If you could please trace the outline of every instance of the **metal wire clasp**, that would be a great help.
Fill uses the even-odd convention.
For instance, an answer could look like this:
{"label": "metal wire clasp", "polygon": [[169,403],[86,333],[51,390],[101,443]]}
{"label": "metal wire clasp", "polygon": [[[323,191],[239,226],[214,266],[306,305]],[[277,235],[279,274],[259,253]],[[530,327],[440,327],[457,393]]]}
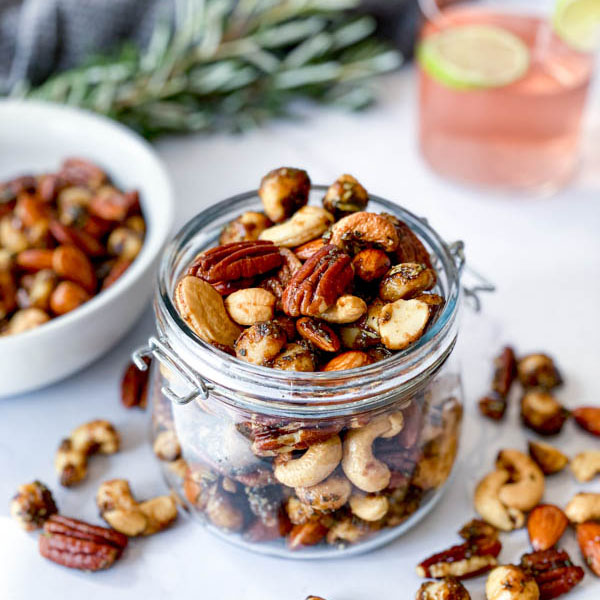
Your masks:
{"label": "metal wire clasp", "polygon": [[470,286],[463,284],[462,289],[465,297],[471,300],[475,312],[481,311],[481,301],[479,294],[483,292],[491,293],[495,291],[495,285],[486,278],[470,267],[466,265],[464,249],[464,242],[458,240],[448,245],[448,249],[454,260],[460,276],[466,273],[470,278],[474,280],[474,284]]}
{"label": "metal wire clasp", "polygon": [[151,337],[148,341],[148,345],[134,351],[132,355],[132,359],[138,368],[143,371],[147,370],[148,366],[144,360],[147,357],[152,357],[156,359],[171,371],[176,373],[191,391],[186,395],[181,396],[177,394],[167,386],[161,388],[163,395],[176,404],[181,405],[185,405],[193,401],[198,398],[204,400],[208,399],[210,387],[203,379],[192,371],[187,364],[177,357],[177,356],[164,340]]}

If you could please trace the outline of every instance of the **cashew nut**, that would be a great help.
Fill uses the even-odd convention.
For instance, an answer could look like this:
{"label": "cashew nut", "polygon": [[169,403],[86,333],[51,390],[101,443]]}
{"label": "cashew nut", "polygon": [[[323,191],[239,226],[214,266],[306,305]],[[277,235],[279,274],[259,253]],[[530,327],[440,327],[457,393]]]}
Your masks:
{"label": "cashew nut", "polygon": [[264,230],[259,237],[260,240],[268,240],[279,246],[287,248],[292,248],[303,244],[321,236],[333,222],[333,216],[329,212],[322,208],[314,206],[305,206],[300,209],[287,221]]}
{"label": "cashew nut", "polygon": [[88,457],[95,453],[112,454],[119,450],[119,435],[112,425],[106,420],[95,420],[77,427],[70,436],[62,441],[55,457],[55,470],[59,474],[61,485],[70,486],[82,480],[87,472]]}
{"label": "cashew nut", "polygon": [[512,565],[505,565],[497,567],[490,572],[485,587],[487,600],[538,600],[540,596],[539,588],[533,577],[527,574],[519,567]]}
{"label": "cashew nut", "polygon": [[296,488],[314,486],[328,477],[336,468],[342,458],[342,445],[339,435],[335,435],[325,441],[311,445],[303,455],[296,459],[291,459],[291,454],[279,455],[275,460],[274,474],[277,480],[287,486]]}
{"label": "cashew nut", "polygon": [[353,494],[349,500],[350,507],[354,515],[366,521],[377,521],[383,518],[387,513],[389,509],[389,502],[387,496],[375,495],[364,496],[364,495]]}
{"label": "cashew nut", "polygon": [[175,519],[177,515],[177,504],[171,495],[161,496],[139,503],[134,499],[128,482],[123,479],[115,479],[103,483],[98,490],[96,500],[102,518],[114,529],[130,537],[141,535],[151,535],[168,527]]}
{"label": "cashew nut", "polygon": [[510,473],[503,469],[498,469],[485,476],[479,483],[476,488],[474,498],[474,505],[475,509],[484,520],[498,528],[504,531],[510,531],[523,526],[525,519],[524,515],[520,510],[504,505],[499,496],[500,489],[510,480]]}
{"label": "cashew nut", "polygon": [[508,507],[523,511],[528,511],[534,508],[540,501],[543,495],[545,487],[544,475],[536,463],[527,455],[517,450],[507,448],[499,453],[496,463],[497,468],[506,470],[511,474],[511,478],[514,482],[505,483],[499,490],[499,500]]}
{"label": "cashew nut", "polygon": [[352,489],[350,482],[344,477],[335,475],[311,487],[300,487],[295,490],[298,498],[301,502],[308,505],[313,509],[320,511],[332,511],[342,507],[349,499]]}
{"label": "cashew nut", "polygon": [[391,437],[398,434],[402,427],[402,412],[390,414],[380,415],[362,428],[349,431],[346,435],[343,447],[342,469],[350,481],[357,487],[366,492],[377,492],[387,487],[391,476],[390,471],[386,464],[379,460],[373,455],[372,444],[379,437]]}
{"label": "cashew nut", "polygon": [[364,300],[356,296],[346,294],[339,297],[336,301],[334,305],[330,307],[318,317],[330,323],[342,324],[347,323],[352,323],[359,319],[367,310],[367,306]]}
{"label": "cashew nut", "polygon": [[564,512],[571,522],[576,523],[582,523],[591,520],[596,520],[600,519],[600,493],[577,493],[571,500],[566,507]]}
{"label": "cashew nut", "polygon": [[573,458],[570,465],[574,475],[578,481],[584,482],[592,480],[596,474],[600,472],[600,451],[596,450],[590,450],[579,454]]}

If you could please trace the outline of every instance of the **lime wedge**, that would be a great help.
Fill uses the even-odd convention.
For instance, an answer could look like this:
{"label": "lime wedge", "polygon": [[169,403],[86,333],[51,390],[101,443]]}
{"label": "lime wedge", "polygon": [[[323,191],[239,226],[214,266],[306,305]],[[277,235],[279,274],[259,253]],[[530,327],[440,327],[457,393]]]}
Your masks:
{"label": "lime wedge", "polygon": [[590,52],[600,48],[600,0],[558,0],[553,19],[554,28],[557,34],[570,46],[577,50],[584,52]]}
{"label": "lime wedge", "polygon": [[422,41],[417,49],[417,58],[424,70],[437,80],[451,87],[461,89],[500,87],[511,83],[521,78],[528,70],[530,57],[528,48],[520,38],[500,27],[484,25],[463,25],[449,28],[429,36]]}

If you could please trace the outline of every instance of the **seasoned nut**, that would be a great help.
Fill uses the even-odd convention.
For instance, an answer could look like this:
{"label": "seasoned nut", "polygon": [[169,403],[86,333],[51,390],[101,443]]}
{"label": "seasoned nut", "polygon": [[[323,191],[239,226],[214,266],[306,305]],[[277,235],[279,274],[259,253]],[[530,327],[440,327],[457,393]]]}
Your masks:
{"label": "seasoned nut", "polygon": [[10,215],[6,215],[0,219],[0,247],[15,253],[19,253],[27,249],[29,245],[27,237],[21,228],[20,223]]}
{"label": "seasoned nut", "polygon": [[559,433],[568,417],[568,413],[560,403],[549,393],[541,389],[530,389],[525,392],[521,400],[521,417],[524,425],[541,435],[551,435]]}
{"label": "seasoned nut", "polygon": [[63,245],[56,248],[53,253],[52,260],[52,267],[57,274],[61,277],[69,280],[79,285],[91,295],[96,291],[97,281],[91,262],[83,252],[74,246]]}
{"label": "seasoned nut", "polygon": [[210,284],[196,277],[188,275],[178,283],[175,293],[175,303],[179,313],[188,326],[203,340],[208,343],[218,343],[231,347],[240,334],[242,329],[230,319],[221,297]]}
{"label": "seasoned nut", "polygon": [[387,513],[389,509],[389,501],[387,497],[383,495],[364,495],[354,494],[349,498],[349,503],[352,513],[359,518],[369,522],[373,521],[377,521],[383,518]]}
{"label": "seasoned nut", "polygon": [[107,243],[107,248],[109,253],[127,260],[133,261],[142,249],[143,241],[143,234],[126,227],[117,227],[110,233]]}
{"label": "seasoned nut", "polygon": [[339,324],[352,323],[356,321],[367,312],[367,306],[363,299],[356,296],[346,294],[339,297],[334,304],[325,311],[319,315],[319,318],[331,323]]}
{"label": "seasoned nut", "polygon": [[264,230],[273,224],[263,213],[249,211],[244,213],[224,227],[219,239],[219,244],[222,245],[244,241],[255,241]]}
{"label": "seasoned nut", "polygon": [[311,206],[305,206],[299,210],[288,220],[265,230],[260,234],[259,239],[271,241],[278,246],[288,248],[293,248],[304,244],[321,236],[333,222],[333,216],[327,211],[319,207]]}
{"label": "seasoned nut", "polygon": [[[380,335],[368,327],[362,327],[355,325],[340,328],[339,332],[341,341],[344,347],[356,350],[365,350],[380,344]],[[391,351],[384,348],[387,353],[391,354]]]}
{"label": "seasoned nut", "polygon": [[[123,373],[121,384],[121,402],[127,408],[137,407],[146,408],[149,379],[149,369],[143,371],[138,368],[135,363],[130,362]],[[149,368],[150,362],[146,357],[144,361]]]}
{"label": "seasoned nut", "polygon": [[327,532],[327,527],[318,521],[310,521],[303,524],[295,525],[290,532],[288,538],[288,548],[291,550],[295,550],[302,547],[315,545],[322,541]]}
{"label": "seasoned nut", "polygon": [[117,531],[131,537],[139,535],[150,535],[158,532],[166,528],[177,518],[177,505],[171,496],[161,496],[139,503],[134,499],[128,481],[121,479],[114,479],[103,483],[98,490],[96,498],[97,505],[103,519]]}
{"label": "seasoned nut", "polygon": [[352,262],[356,276],[365,281],[370,282],[383,277],[389,270],[391,263],[387,254],[381,250],[370,248],[361,251],[355,255]]}
{"label": "seasoned nut", "polygon": [[77,308],[91,298],[90,294],[78,284],[70,281],[61,281],[52,292],[49,299],[49,304],[50,308],[55,315],[63,315]]}
{"label": "seasoned nut", "polygon": [[311,487],[323,481],[336,469],[342,457],[342,442],[337,434],[324,441],[312,444],[303,455],[298,458],[292,458],[291,454],[280,454],[275,457],[274,466],[274,474],[277,480],[289,487]]}
{"label": "seasoned nut", "polygon": [[511,480],[500,487],[498,497],[500,501],[508,507],[523,511],[531,510],[539,503],[543,495],[545,486],[543,473],[534,461],[527,455],[517,450],[507,449],[499,453],[496,462],[496,468],[507,470],[510,474]]}
{"label": "seasoned nut", "polygon": [[218,485],[213,485],[210,490],[205,509],[206,514],[211,522],[217,527],[229,531],[238,531],[242,529],[244,524],[244,517],[242,511],[236,506],[232,496],[226,492]]}
{"label": "seasoned nut", "polygon": [[562,379],[552,359],[547,355],[539,353],[530,354],[520,359],[517,364],[518,376],[521,383],[524,387],[540,387],[549,390],[561,384]]}
{"label": "seasoned nut", "polygon": [[461,528],[458,533],[464,540],[471,541],[480,538],[494,539],[498,537],[498,530],[492,525],[480,519],[472,519]]}
{"label": "seasoned nut", "polygon": [[37,529],[52,515],[57,513],[58,511],[51,492],[44,484],[39,481],[33,481],[31,483],[20,485],[16,494],[11,501],[10,506],[10,511],[11,515],[25,530],[30,531]]}
{"label": "seasoned nut", "polygon": [[386,252],[392,252],[397,248],[399,241],[397,233],[392,223],[383,216],[374,213],[362,212],[357,212],[343,218],[332,226],[330,243],[350,251],[368,247],[380,248]]}
{"label": "seasoned nut", "polygon": [[429,253],[420,240],[408,225],[389,213],[383,213],[382,216],[386,218],[394,227],[399,240],[398,245],[393,253],[395,263],[422,263],[431,268],[431,259]]}
{"label": "seasoned nut", "polygon": [[414,299],[421,301],[427,304],[430,308],[430,325],[437,317],[441,311],[445,303],[445,301],[443,297],[437,294],[431,293],[423,293],[414,297]]}
{"label": "seasoned nut", "polygon": [[460,579],[466,579],[480,575],[489,571],[497,565],[497,559],[502,547],[500,541],[496,539],[478,538],[453,547],[433,555],[419,564],[416,570],[418,576],[439,579],[450,576]]}
{"label": "seasoned nut", "polygon": [[538,585],[534,579],[520,568],[513,565],[504,565],[496,568],[490,573],[486,582],[486,596],[487,600],[538,600],[540,596]]}
{"label": "seasoned nut", "polygon": [[287,337],[282,327],[273,321],[267,321],[258,323],[243,331],[236,340],[234,346],[237,358],[253,364],[263,365],[277,356],[286,343]]}
{"label": "seasoned nut", "polygon": [[574,410],[572,414],[578,426],[596,436],[600,436],[600,408],[596,407],[581,407]]}
{"label": "seasoned nut", "polygon": [[423,302],[416,300],[398,300],[390,304],[386,304],[380,311],[378,320],[381,339],[384,345],[391,350],[402,350],[418,339],[423,333],[429,319],[429,307]]}
{"label": "seasoned nut", "polygon": [[545,475],[550,475],[559,472],[567,465],[569,461],[568,457],[561,452],[556,448],[544,442],[538,442],[530,441],[528,445],[529,453],[532,458],[538,465]]}
{"label": "seasoned nut", "polygon": [[95,526],[75,519],[54,515],[44,523],[44,534],[39,537],[39,550],[41,555],[54,562],[69,568],[79,569],[91,572],[108,568],[114,564],[120,557],[127,544],[127,537],[117,532],[106,528]]}
{"label": "seasoned nut", "polygon": [[600,523],[592,522],[588,522],[577,525],[577,540],[583,557],[586,563],[595,575],[600,577]]}
{"label": "seasoned nut", "polygon": [[287,167],[283,167],[271,171],[263,177],[258,193],[263,205],[265,212],[271,221],[278,223],[283,221],[307,204],[311,183],[306,171],[299,169]]}
{"label": "seasoned nut", "polygon": [[[66,225],[55,219],[51,219],[49,223],[49,231],[59,244],[66,245],[73,245],[89,256],[94,257],[98,257],[103,256],[106,252],[104,245],[93,236],[83,229],[79,229]],[[100,239],[106,232],[103,227],[101,231],[97,234]],[[89,227],[92,222],[96,222],[88,218],[85,224]]]}
{"label": "seasoned nut", "polygon": [[363,211],[367,206],[369,199],[368,193],[353,175],[343,174],[329,187],[323,199],[323,204],[324,208],[334,215],[336,220],[353,213]]}
{"label": "seasoned nut", "polygon": [[578,493],[570,500],[565,509],[565,514],[572,523],[581,523],[592,520],[600,520],[600,493]]}
{"label": "seasoned nut", "polygon": [[516,360],[514,351],[510,346],[506,346],[499,355],[495,358],[494,363],[495,368],[492,383],[492,390],[505,399],[509,392],[513,382],[517,374]]}
{"label": "seasoned nut", "polygon": [[[50,297],[57,284],[57,276],[53,271],[44,269],[35,273],[32,277],[27,289],[27,307],[32,306],[46,311],[49,307]],[[24,285],[24,278],[20,281]],[[1,280],[1,272],[0,275]]]}
{"label": "seasoned nut", "polygon": [[107,181],[107,176],[102,169],[93,163],[85,159],[76,157],[72,157],[63,161],[61,169],[58,177],[68,185],[84,186],[92,190],[99,188],[104,183]]}
{"label": "seasoned nut", "polygon": [[132,191],[124,193],[114,187],[109,185],[105,185],[98,190],[89,203],[89,210],[92,215],[108,221],[121,222],[134,212],[139,211],[139,197],[137,191]]}
{"label": "seasoned nut", "polygon": [[78,427],[72,431],[70,437],[62,441],[55,456],[55,469],[60,479],[61,484],[68,487],[80,482],[86,476],[88,457],[95,453],[110,454],[116,453],[119,449],[120,441],[118,433],[108,421],[102,420],[94,420]]}
{"label": "seasoned nut", "polygon": [[47,313],[40,309],[32,307],[20,310],[14,313],[8,324],[7,331],[7,335],[15,335],[35,328],[45,323],[51,319]]}
{"label": "seasoned nut", "polygon": [[15,261],[17,266],[21,269],[34,272],[44,269],[53,269],[53,257],[54,251],[47,249],[38,249],[32,248],[21,251],[17,255]]}
{"label": "seasoned nut", "polygon": [[559,507],[548,504],[543,504],[535,507],[528,516],[527,527],[530,541],[532,548],[536,551],[543,550],[547,550],[555,546],[562,536],[568,524],[568,520],[565,514]]}
{"label": "seasoned nut", "polygon": [[273,294],[277,300],[276,309],[278,311],[282,310],[282,306],[281,301],[283,294],[285,288],[294,275],[300,268],[302,264],[292,251],[286,248],[280,248],[279,251],[283,258],[283,264],[275,273],[267,277],[260,282],[259,286]]}
{"label": "seasoned nut", "polygon": [[315,353],[304,343],[298,343],[292,342],[285,345],[282,350],[272,361],[269,365],[273,368],[281,370],[309,372],[314,371],[316,367],[316,360]]}
{"label": "seasoned nut", "polygon": [[499,469],[488,473],[477,485],[474,496],[474,505],[475,509],[484,520],[502,531],[510,531],[523,526],[525,519],[523,511],[507,506],[500,500],[499,495],[500,489],[510,480],[510,474],[507,470]]}
{"label": "seasoned nut", "polygon": [[166,430],[159,432],[154,441],[153,446],[154,454],[161,460],[167,462],[173,462],[180,458],[181,454],[181,449],[178,438],[174,431],[170,430]]}
{"label": "seasoned nut", "polygon": [[1,264],[0,266],[0,320],[6,318],[17,306],[17,290],[15,280],[12,272],[8,269],[3,269]]}
{"label": "seasoned nut", "polygon": [[344,506],[350,497],[352,491],[352,487],[349,481],[343,476],[332,475],[332,476],[321,482],[313,486],[307,487],[298,487],[295,491],[298,498],[302,504],[310,506],[311,510],[322,512],[327,512],[336,510]]}
{"label": "seasoned nut", "polygon": [[470,600],[471,597],[466,589],[459,580],[453,577],[446,577],[440,581],[431,581],[423,583],[419,589],[416,596],[416,600]]}
{"label": "seasoned nut", "polygon": [[317,514],[317,511],[311,507],[309,503],[301,502],[297,497],[291,496],[285,504],[285,511],[291,523],[295,525],[303,524],[314,519]]}
{"label": "seasoned nut", "polygon": [[102,284],[102,290],[106,290],[118,280],[125,272],[131,265],[131,261],[122,259],[117,259],[112,265],[108,274],[105,278]]}
{"label": "seasoned nut", "polygon": [[283,264],[283,257],[279,251],[270,241],[249,241],[229,244],[210,249],[198,255],[188,269],[187,274],[195,276],[211,283],[232,281],[240,279],[247,279],[267,272]]}
{"label": "seasoned nut", "polygon": [[592,480],[600,471],[600,450],[589,450],[578,454],[571,460],[571,469],[575,477],[579,481],[584,482]]}
{"label": "seasoned nut", "polygon": [[566,551],[553,549],[529,553],[522,556],[520,566],[526,573],[534,578],[539,588],[540,600],[550,600],[568,592],[584,578],[584,570],[580,567],[574,566]]}
{"label": "seasoned nut", "polygon": [[350,264],[351,260],[349,256],[341,252],[332,244],[324,247],[308,260],[304,264],[295,274],[285,288],[282,298],[283,311],[289,316],[296,317],[301,315],[310,316],[318,316],[331,307],[346,290],[353,278],[353,272]]}
{"label": "seasoned nut", "polygon": [[436,279],[435,272],[424,264],[410,263],[403,263],[393,267],[385,276],[380,285],[379,292],[380,298],[386,302],[393,302],[400,299],[409,299],[420,294],[426,290],[430,289],[435,285]]}
{"label": "seasoned nut", "polygon": [[315,346],[320,349],[327,352],[337,352],[341,344],[338,337],[331,327],[319,320],[308,317],[301,317],[296,323],[296,327],[299,334]]}
{"label": "seasoned nut", "polygon": [[506,399],[495,392],[491,392],[490,394],[481,398],[478,403],[479,409],[482,414],[483,415],[493,420],[498,421],[503,418],[508,405]]}
{"label": "seasoned nut", "polygon": [[299,260],[304,261],[310,258],[319,250],[326,244],[323,238],[317,238],[306,243],[294,249],[294,253]]}
{"label": "seasoned nut", "polygon": [[273,318],[276,299],[274,295],[262,288],[247,288],[231,293],[225,300],[225,307],[231,318],[237,323],[241,325],[253,325],[262,321],[268,321]]}
{"label": "seasoned nut", "polygon": [[323,371],[339,371],[357,368],[371,364],[372,362],[371,358],[364,352],[360,351],[349,351],[340,354],[332,359],[323,367]]}

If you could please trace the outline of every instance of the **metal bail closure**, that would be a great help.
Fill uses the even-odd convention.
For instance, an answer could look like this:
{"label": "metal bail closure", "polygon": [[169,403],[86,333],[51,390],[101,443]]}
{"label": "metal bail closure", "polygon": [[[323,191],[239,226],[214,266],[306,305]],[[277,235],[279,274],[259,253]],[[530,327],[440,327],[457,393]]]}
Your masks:
{"label": "metal bail closure", "polygon": [[186,395],[181,396],[177,394],[166,385],[161,390],[164,396],[174,403],[180,405],[185,405],[193,401],[198,398],[205,400],[209,397],[209,387],[203,379],[192,371],[185,362],[178,358],[169,346],[165,342],[154,337],[148,339],[148,345],[134,351],[132,355],[132,359],[138,368],[143,371],[147,370],[148,366],[144,360],[145,357],[152,357],[156,359],[164,366],[178,375],[192,391]]}
{"label": "metal bail closure", "polygon": [[475,312],[481,311],[481,300],[479,296],[480,293],[490,293],[495,291],[495,285],[483,276],[466,264],[464,249],[464,241],[458,240],[448,245],[448,249],[454,260],[458,271],[461,278],[465,275],[474,281],[473,285],[462,285],[462,289],[465,297],[471,299]]}

